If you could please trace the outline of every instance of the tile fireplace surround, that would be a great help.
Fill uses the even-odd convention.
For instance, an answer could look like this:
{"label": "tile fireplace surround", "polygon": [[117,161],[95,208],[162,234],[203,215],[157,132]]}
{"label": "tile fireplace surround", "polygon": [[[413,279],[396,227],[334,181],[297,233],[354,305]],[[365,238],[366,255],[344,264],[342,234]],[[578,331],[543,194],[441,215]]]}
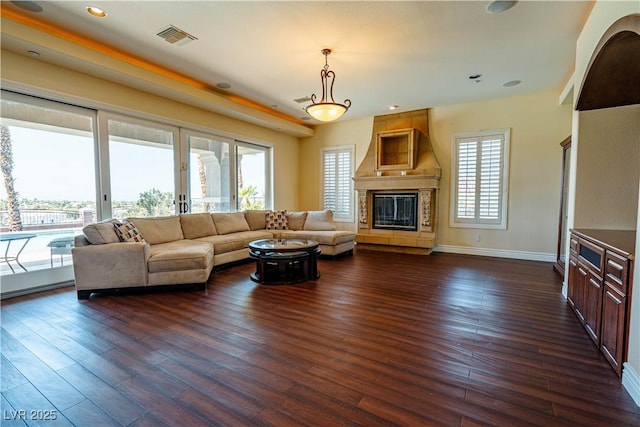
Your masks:
{"label": "tile fireplace surround", "polygon": [[[354,177],[355,187],[358,193],[358,228],[356,238],[358,248],[429,255],[436,242],[437,204],[441,168],[435,155],[429,138],[428,119],[428,109],[374,117],[372,137],[367,153]],[[417,230],[385,229],[373,228],[373,203],[374,195],[415,194],[417,198]]]}

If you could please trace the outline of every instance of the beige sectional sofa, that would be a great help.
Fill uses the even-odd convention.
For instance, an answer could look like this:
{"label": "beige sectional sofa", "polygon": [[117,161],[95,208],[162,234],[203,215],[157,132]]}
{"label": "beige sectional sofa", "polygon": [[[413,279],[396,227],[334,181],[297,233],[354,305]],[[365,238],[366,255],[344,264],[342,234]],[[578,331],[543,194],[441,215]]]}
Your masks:
{"label": "beige sectional sofa", "polygon": [[[86,226],[83,230],[83,235],[76,236],[72,253],[76,288],[79,299],[87,298],[94,292],[156,286],[186,286],[198,289],[204,288],[214,267],[249,258],[248,244],[251,240],[297,238],[318,241],[323,255],[334,256],[345,253],[352,253],[356,233],[336,230],[332,211],[277,212],[259,210],[231,213],[216,213],[184,214],[165,217],[145,218],[128,218],[129,225],[135,227],[137,241],[122,242],[114,225],[122,226],[119,221],[109,220]],[[278,212],[287,220],[277,223],[269,220]]]}

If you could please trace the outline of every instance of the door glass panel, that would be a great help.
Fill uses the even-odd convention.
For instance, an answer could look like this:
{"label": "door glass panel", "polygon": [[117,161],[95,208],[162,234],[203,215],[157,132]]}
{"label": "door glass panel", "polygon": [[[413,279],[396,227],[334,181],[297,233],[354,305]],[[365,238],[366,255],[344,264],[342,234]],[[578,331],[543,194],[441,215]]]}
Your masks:
{"label": "door glass panel", "polygon": [[71,250],[74,244],[74,236],[80,233],[83,226],[96,222],[96,179],[93,131],[95,112],[24,97],[15,97],[3,93],[0,129],[2,133],[1,161],[3,184],[0,188],[0,270],[2,277],[2,292],[15,291],[29,287],[46,285],[71,278]]}
{"label": "door glass panel", "polygon": [[237,174],[238,210],[265,209],[267,205],[266,190],[267,192],[266,165],[266,158],[267,148],[263,147],[248,145],[237,145]]}
{"label": "door glass panel", "polygon": [[174,132],[154,127],[110,119],[108,127],[109,131],[109,160],[112,218],[163,216],[176,213],[175,202]]}
{"label": "door glass panel", "polygon": [[195,213],[212,212],[227,212],[231,211],[230,180],[230,143],[214,138],[191,136],[188,137],[189,144],[190,184],[191,212]]}

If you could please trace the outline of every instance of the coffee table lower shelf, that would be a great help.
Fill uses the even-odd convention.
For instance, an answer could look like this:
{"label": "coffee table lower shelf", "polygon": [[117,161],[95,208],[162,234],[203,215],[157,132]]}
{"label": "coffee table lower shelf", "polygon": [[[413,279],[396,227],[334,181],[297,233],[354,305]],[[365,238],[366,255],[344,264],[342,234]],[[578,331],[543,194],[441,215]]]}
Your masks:
{"label": "coffee table lower shelf", "polygon": [[265,245],[250,245],[250,255],[256,262],[256,271],[250,275],[251,280],[263,284],[290,284],[297,283],[309,280],[317,280],[320,276],[317,267],[317,257],[321,252],[316,242],[307,241],[311,244],[305,246],[293,248],[295,245],[279,242],[271,248],[265,248]]}

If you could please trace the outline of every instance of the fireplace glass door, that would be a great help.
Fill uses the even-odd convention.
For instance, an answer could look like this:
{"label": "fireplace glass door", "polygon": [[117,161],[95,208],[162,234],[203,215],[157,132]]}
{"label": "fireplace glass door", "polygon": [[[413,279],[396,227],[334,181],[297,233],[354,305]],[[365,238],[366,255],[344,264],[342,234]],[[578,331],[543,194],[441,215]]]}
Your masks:
{"label": "fireplace glass door", "polygon": [[417,231],[417,193],[396,193],[392,194],[388,193],[379,193],[373,195],[373,228],[378,229],[385,229],[409,231]]}

